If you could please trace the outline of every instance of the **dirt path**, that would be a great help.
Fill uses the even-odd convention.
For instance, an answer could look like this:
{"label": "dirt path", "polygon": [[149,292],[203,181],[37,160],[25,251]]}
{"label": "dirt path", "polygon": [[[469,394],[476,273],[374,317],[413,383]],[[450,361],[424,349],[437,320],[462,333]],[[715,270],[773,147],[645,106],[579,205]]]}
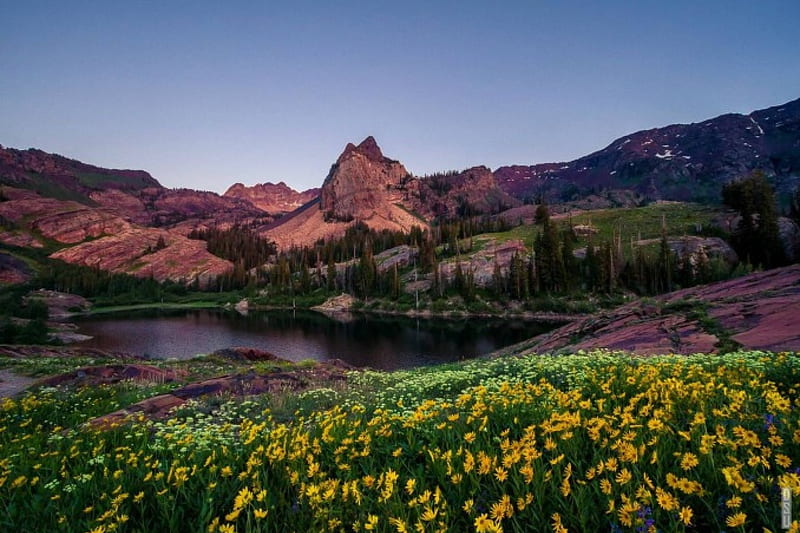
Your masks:
{"label": "dirt path", "polygon": [[0,398],[9,397],[13,396],[24,390],[36,381],[36,379],[19,375],[8,370],[0,370]]}

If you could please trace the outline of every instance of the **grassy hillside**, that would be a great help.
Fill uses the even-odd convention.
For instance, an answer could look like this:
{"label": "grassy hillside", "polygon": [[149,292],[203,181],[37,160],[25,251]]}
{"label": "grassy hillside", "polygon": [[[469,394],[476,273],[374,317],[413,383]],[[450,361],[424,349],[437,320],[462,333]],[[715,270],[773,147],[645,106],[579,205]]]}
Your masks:
{"label": "grassy hillside", "polygon": [[0,526],[8,530],[67,531],[563,531],[755,531],[780,529],[779,487],[787,487],[800,497],[797,459],[800,455],[800,355],[747,353],[646,358],[599,352],[562,357],[500,358],[392,373],[353,372],[346,386],[326,386],[297,395],[281,393],[245,399],[217,397],[185,406],[168,421],[149,421],[143,417],[104,432],[83,425],[88,419],[171,387],[128,383],[75,390],[43,389],[0,404]]}
{"label": "grassy hillside", "polygon": [[[655,239],[661,236],[663,220],[669,236],[695,235],[702,232],[712,231],[712,221],[723,212],[717,207],[688,203],[663,203],[634,208],[620,208],[585,211],[570,217],[559,215],[552,218],[561,225],[570,222],[574,225],[585,225],[596,229],[597,233],[592,236],[593,242],[610,241],[614,234],[620,235],[624,244],[629,243],[631,239],[637,240]],[[506,232],[485,234],[477,237],[478,240],[497,239],[502,242],[513,239],[523,240],[526,246],[531,247],[540,228],[534,225],[520,225]],[[578,246],[585,246],[589,239],[580,236]]]}

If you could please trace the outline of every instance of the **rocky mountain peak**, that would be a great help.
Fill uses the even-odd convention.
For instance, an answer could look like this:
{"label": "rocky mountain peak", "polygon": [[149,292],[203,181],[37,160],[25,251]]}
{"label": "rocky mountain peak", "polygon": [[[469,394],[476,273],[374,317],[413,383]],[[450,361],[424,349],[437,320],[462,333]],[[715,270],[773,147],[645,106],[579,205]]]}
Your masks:
{"label": "rocky mountain peak", "polygon": [[349,143],[332,167],[322,187],[320,207],[327,221],[346,221],[370,218],[378,208],[384,204],[392,202],[396,188],[408,173],[404,166],[398,162],[385,157],[374,138],[369,136],[357,146]]}
{"label": "rocky mountain peak", "polygon": [[373,136],[368,136],[357,147],[358,151],[365,155],[369,158],[373,160],[380,160],[384,157],[380,148],[375,140]]}
{"label": "rocky mountain peak", "polygon": [[383,160],[384,156],[379,146],[373,136],[368,136],[357,146],[352,143],[348,143],[342,153],[337,160],[337,164],[339,164],[343,161],[356,155],[362,156],[374,162],[379,162]]}

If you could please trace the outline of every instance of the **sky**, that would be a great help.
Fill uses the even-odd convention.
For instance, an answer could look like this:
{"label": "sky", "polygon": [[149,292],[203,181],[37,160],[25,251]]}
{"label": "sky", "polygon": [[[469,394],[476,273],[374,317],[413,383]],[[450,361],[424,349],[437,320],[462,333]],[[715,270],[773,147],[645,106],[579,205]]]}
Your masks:
{"label": "sky", "polygon": [[166,187],[185,187],[222,192],[235,182],[251,184],[282,181],[299,190],[319,186],[345,145],[373,134],[386,156],[399,160],[415,175],[472,167],[568,161],[607,146],[612,140],[635,131],[677,123],[699,122],[727,112],[745,113],[800,98],[800,0],[546,1],[292,1],[74,1],[0,0],[0,145],[17,148],[34,147],[104,167],[146,169]]}

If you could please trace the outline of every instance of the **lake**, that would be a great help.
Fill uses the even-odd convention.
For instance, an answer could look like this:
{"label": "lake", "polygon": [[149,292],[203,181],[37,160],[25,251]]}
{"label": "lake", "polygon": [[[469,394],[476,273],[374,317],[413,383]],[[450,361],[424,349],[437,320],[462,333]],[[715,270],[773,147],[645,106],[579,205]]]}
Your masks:
{"label": "lake", "polygon": [[244,346],[265,350],[292,362],[307,359],[324,360],[339,358],[353,365],[389,370],[468,359],[516,343],[554,328],[552,324],[510,319],[419,319],[404,317],[354,314],[350,321],[340,321],[312,311],[252,311],[246,316],[223,310],[149,310],[143,311],[97,315],[78,319],[79,332],[95,337],[78,345],[110,351],[120,351],[156,358],[173,358],[184,359],[234,346]]}

